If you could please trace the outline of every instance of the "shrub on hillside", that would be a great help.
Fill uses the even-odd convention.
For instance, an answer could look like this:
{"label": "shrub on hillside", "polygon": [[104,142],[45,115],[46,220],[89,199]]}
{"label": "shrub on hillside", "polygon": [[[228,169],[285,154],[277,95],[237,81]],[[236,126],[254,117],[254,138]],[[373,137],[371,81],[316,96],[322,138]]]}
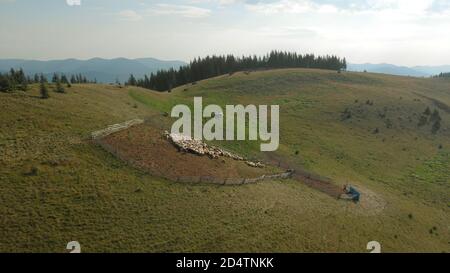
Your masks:
{"label": "shrub on hillside", "polygon": [[56,83],[56,90],[54,90],[58,93],[65,93],[65,90],[60,81],[58,80]]}
{"label": "shrub on hillside", "polygon": [[390,119],[386,119],[385,122],[386,129],[387,128],[389,129],[393,127],[393,124],[391,120]]}
{"label": "shrub on hillside", "polygon": [[347,108],[343,111],[345,112],[342,112],[341,116],[342,120],[346,120],[351,119],[352,115],[351,110],[348,109],[350,108]]}
{"label": "shrub on hillside", "polygon": [[40,94],[42,99],[47,99],[49,98],[49,94],[46,84],[43,82],[41,82],[40,87]]}
{"label": "shrub on hillside", "polygon": [[440,114],[438,110],[434,110],[432,114],[431,113],[430,121],[432,122],[441,121],[441,119]]}
{"label": "shrub on hillside", "polygon": [[434,135],[435,134],[439,131],[441,127],[440,120],[437,120],[433,123],[431,131]]}
{"label": "shrub on hillside", "polygon": [[428,122],[428,118],[426,116],[422,115],[421,115],[419,119],[418,126],[419,127],[421,127],[427,124]]}

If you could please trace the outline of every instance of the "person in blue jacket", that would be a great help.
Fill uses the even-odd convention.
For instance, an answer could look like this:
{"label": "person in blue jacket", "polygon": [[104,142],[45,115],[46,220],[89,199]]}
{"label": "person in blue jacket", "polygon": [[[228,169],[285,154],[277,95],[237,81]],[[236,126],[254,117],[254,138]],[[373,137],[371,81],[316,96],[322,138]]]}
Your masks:
{"label": "person in blue jacket", "polygon": [[344,195],[340,197],[343,199],[347,199],[351,200],[356,203],[358,203],[360,200],[360,194],[355,188],[348,184],[346,184],[343,189],[344,193]]}

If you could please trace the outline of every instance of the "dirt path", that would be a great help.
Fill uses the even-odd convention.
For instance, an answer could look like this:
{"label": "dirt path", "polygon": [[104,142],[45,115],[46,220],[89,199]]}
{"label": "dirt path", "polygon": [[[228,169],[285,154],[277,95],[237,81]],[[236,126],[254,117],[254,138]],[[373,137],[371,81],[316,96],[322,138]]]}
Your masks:
{"label": "dirt path", "polygon": [[305,184],[310,187],[322,192],[334,198],[338,198],[342,192],[341,188],[325,178],[322,178],[312,173],[306,171],[296,164],[290,162],[285,159],[274,153],[266,153],[267,163],[278,166],[281,168],[294,170],[294,174],[293,178]]}
{"label": "dirt path", "polygon": [[297,172],[294,173],[294,178],[295,178],[310,187],[320,191],[334,198],[338,198],[342,193],[342,189],[338,186],[329,182],[316,179],[300,174]]}

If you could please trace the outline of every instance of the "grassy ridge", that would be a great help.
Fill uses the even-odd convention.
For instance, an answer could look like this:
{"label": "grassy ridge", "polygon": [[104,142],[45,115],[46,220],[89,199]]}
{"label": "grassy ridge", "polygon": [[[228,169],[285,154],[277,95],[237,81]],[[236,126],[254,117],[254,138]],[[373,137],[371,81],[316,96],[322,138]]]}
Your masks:
{"label": "grassy ridge", "polygon": [[[291,69],[245,73],[224,76],[178,88],[170,94],[153,93],[142,89],[97,85],[75,85],[65,94],[51,93],[51,99],[39,100],[37,86],[27,93],[1,94],[2,122],[0,128],[0,251],[15,251],[64,252],[68,241],[79,240],[83,251],[161,251],[165,252],[182,251],[364,251],[367,241],[377,240],[382,243],[383,251],[449,251],[449,179],[450,157],[449,114],[436,105],[436,100],[445,105],[450,105],[449,82],[441,79],[421,79],[370,74]],[[281,145],[277,155],[334,179],[338,183],[350,180],[355,184],[378,194],[387,204],[382,212],[371,213],[372,207],[362,207],[336,200],[294,181],[273,182],[235,187],[178,184],[149,176],[127,166],[99,148],[85,141],[90,132],[104,127],[109,124],[169,111],[173,105],[180,103],[192,104],[192,96],[203,96],[204,103],[231,104],[281,104]],[[408,123],[408,116],[421,114],[426,107],[439,109],[443,120],[441,132],[433,136],[428,127],[417,128],[416,120]],[[220,144],[247,155],[259,156],[257,143],[227,142]],[[385,108],[393,125],[388,129],[378,113]],[[352,119],[342,120],[341,114],[348,107],[352,112]],[[372,106],[366,104],[367,99],[373,101]]]}

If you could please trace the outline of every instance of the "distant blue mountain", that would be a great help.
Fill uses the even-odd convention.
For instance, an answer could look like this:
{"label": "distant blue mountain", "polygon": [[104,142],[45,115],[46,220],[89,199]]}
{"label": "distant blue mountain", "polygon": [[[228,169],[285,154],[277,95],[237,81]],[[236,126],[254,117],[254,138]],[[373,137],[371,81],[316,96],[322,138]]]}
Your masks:
{"label": "distant blue mountain", "polygon": [[162,69],[178,68],[187,63],[180,61],[165,61],[152,58],[129,59],[123,58],[108,59],[96,58],[87,60],[81,60],[73,59],[45,61],[14,59],[0,59],[0,72],[4,72],[8,71],[12,68],[17,69],[22,68],[26,74],[33,75],[36,73],[42,73],[48,77],[56,73],[63,73],[67,75],[77,74],[81,74],[91,80],[95,79],[99,82],[108,83],[115,82],[117,78],[121,82],[126,81],[131,73],[139,78]]}
{"label": "distant blue mountain", "polygon": [[402,66],[398,66],[390,64],[374,64],[366,63],[364,64],[348,64],[347,70],[352,71],[365,71],[375,73],[379,73],[397,75],[404,76],[427,77],[438,74],[443,71],[436,73],[431,72],[433,68],[437,71],[440,69],[433,67],[421,67],[424,69],[418,69],[419,67],[413,68]]}
{"label": "distant blue mountain", "polygon": [[450,65],[444,65],[442,66],[416,66],[411,68],[414,69],[414,70],[429,74],[430,75],[436,75],[442,73],[450,72]]}
{"label": "distant blue mountain", "polygon": [[365,71],[375,73],[379,73],[395,75],[403,76],[426,77],[431,75],[405,66],[398,66],[391,64],[371,64],[367,63],[365,64],[349,64],[346,70],[353,71]]}
{"label": "distant blue mountain", "polygon": [[[153,58],[142,58],[134,59],[120,58],[110,59],[94,58],[87,60],[69,59],[44,61],[16,59],[0,59],[0,72],[4,72],[8,71],[12,68],[17,69],[21,68],[30,76],[36,73],[42,73],[50,78],[55,73],[63,73],[69,76],[73,74],[81,74],[91,80],[96,79],[98,82],[109,83],[115,82],[117,78],[121,82],[128,80],[130,73],[139,78],[162,69],[178,68],[187,63],[180,61],[166,61]],[[450,65],[438,66],[417,66],[413,67],[399,66],[385,63],[381,64],[372,64],[368,63],[362,64],[355,64],[349,63],[347,69],[350,71],[363,71],[405,76],[424,77],[434,76],[442,72],[450,72]]]}

